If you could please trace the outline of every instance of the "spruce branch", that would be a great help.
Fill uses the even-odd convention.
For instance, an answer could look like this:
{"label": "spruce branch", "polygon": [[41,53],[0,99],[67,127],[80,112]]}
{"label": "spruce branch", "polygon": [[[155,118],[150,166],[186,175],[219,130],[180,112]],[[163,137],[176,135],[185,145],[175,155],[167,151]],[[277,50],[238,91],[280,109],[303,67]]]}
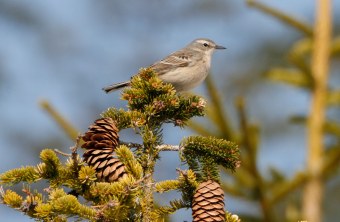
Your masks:
{"label": "spruce branch", "polygon": [[31,192],[29,186],[23,186],[25,187],[21,190],[26,194],[26,198],[24,198],[20,208],[19,209],[19,210],[32,217],[34,217],[35,209],[36,206],[42,203],[42,194],[37,192],[38,191]]}
{"label": "spruce branch", "polygon": [[3,189],[3,187],[1,187],[1,194],[0,192],[1,201],[2,203],[7,205],[13,208],[18,209],[20,208],[23,201],[23,198],[15,192],[10,190],[6,190],[6,193]]}
{"label": "spruce branch", "polygon": [[155,208],[154,214],[156,215],[155,219],[161,219],[168,215],[173,213],[180,209],[185,208],[189,208],[190,206],[182,200],[180,199],[177,199],[170,201],[169,206],[162,206],[156,209]]}
{"label": "spruce branch", "polygon": [[162,181],[155,184],[155,191],[161,193],[170,191],[179,189],[181,184],[180,181],[176,180],[164,180],[166,181]]}
{"label": "spruce branch", "polygon": [[[124,89],[122,96],[128,103],[127,110],[111,108],[102,113],[102,118],[96,120],[84,135],[78,135],[70,154],[57,150],[45,149],[40,154],[41,162],[35,167],[26,167],[6,172],[0,175],[0,183],[11,184],[22,182],[35,182],[43,178],[49,185],[43,190],[48,192],[48,196],[25,189],[26,197],[22,196],[10,190],[0,191],[1,201],[15,208],[38,220],[51,221],[67,221],[68,216],[93,221],[109,221],[113,219],[119,221],[152,221],[157,217],[160,221],[166,215],[172,213],[181,208],[187,208],[191,207],[193,196],[201,180],[208,178],[219,179],[217,164],[235,170],[238,154],[236,145],[228,141],[201,137],[189,137],[179,145],[163,144],[163,138],[162,124],[167,123],[172,123],[176,126],[184,127],[192,116],[203,116],[206,103],[204,99],[198,96],[177,94],[172,85],[163,83],[151,69],[141,69],[140,73],[131,80],[131,87]],[[201,166],[200,172],[178,170],[179,174],[178,179],[155,182],[153,177],[156,163],[159,158],[159,153],[165,151],[175,151],[185,154],[188,163],[195,162]],[[170,201],[169,206],[154,207],[154,192],[161,193],[174,190],[181,192],[183,198]],[[118,131],[126,128],[132,128],[143,140],[142,144],[120,141]],[[67,126],[58,113],[47,104],[43,102],[44,106],[62,126]],[[82,141],[81,147],[85,149],[83,161],[78,154],[78,147]],[[62,163],[57,154],[68,157],[66,163]],[[65,193],[64,186],[73,190],[69,193]],[[84,198],[86,203],[79,202],[78,197]],[[206,176],[200,178],[199,173]],[[194,158],[191,162],[189,157]]]}
{"label": "spruce branch", "polygon": [[79,179],[82,184],[91,185],[92,183],[93,182],[97,180],[96,173],[96,171],[92,168],[89,166],[84,166],[80,168],[79,173],[78,179]]}
{"label": "spruce branch", "polygon": [[39,171],[43,179],[52,179],[58,177],[58,168],[61,166],[60,161],[56,154],[53,150],[49,149],[45,149],[41,151],[40,156],[40,157],[43,162],[42,164],[38,165]]}
{"label": "spruce branch", "polygon": [[207,158],[212,158],[215,163],[233,171],[240,165],[239,158],[239,152],[238,147],[235,143],[221,139],[217,139],[212,137],[192,136],[187,138],[186,138],[181,141],[181,145],[183,148],[183,153],[185,160],[189,163],[193,163],[197,157]]}
{"label": "spruce branch", "polygon": [[124,109],[108,108],[108,109],[100,115],[104,118],[108,118],[108,117],[114,120],[116,125],[117,126],[119,130],[131,127],[132,122],[132,118],[133,119],[141,118],[137,112],[133,112],[125,111]]}
{"label": "spruce branch", "polygon": [[120,161],[124,164],[125,168],[125,170],[137,180],[142,178],[143,174],[143,170],[141,165],[140,164],[134,156],[134,155],[129,148],[123,145],[119,147],[118,147],[115,151]]}
{"label": "spruce branch", "polygon": [[25,182],[32,183],[37,181],[40,179],[40,175],[37,173],[36,168],[37,167],[29,166],[25,166],[27,167],[23,167],[15,169],[10,170],[1,174],[0,175],[0,184],[2,184],[13,185],[21,182]]}
{"label": "spruce branch", "polygon": [[183,201],[189,205],[191,205],[193,198],[194,193],[199,184],[197,180],[197,175],[194,171],[189,169],[189,170],[184,171],[177,169],[178,173],[179,171],[179,176],[178,180],[180,181],[181,185],[180,184],[180,189],[182,193],[182,197]]}
{"label": "spruce branch", "polygon": [[136,188],[136,180],[131,176],[127,175],[127,176],[116,182],[112,183],[100,182],[91,184],[91,185],[89,189],[85,195],[88,199],[96,200],[96,203],[100,204],[104,204],[107,202],[112,200],[120,202],[124,202],[125,200],[129,200],[131,196],[129,195],[135,195],[133,194],[139,190],[137,189]]}
{"label": "spruce branch", "polygon": [[169,206],[163,206],[156,209],[155,211],[156,219],[173,213],[177,210],[183,208],[189,208],[191,205],[194,192],[197,188],[198,184],[196,180],[196,174],[191,170],[184,171],[177,169],[179,176],[177,180],[168,180],[159,182],[155,184],[156,191],[161,193],[166,192],[173,190],[178,190],[182,192],[182,199],[177,199],[170,201]]}
{"label": "spruce branch", "polygon": [[[197,96],[185,96],[180,94],[176,94],[176,92],[172,85],[163,83],[156,75],[152,69],[142,69],[139,74],[132,78],[131,83],[131,88],[127,88],[123,92],[122,98],[128,101],[128,107],[131,112],[136,111],[139,113],[138,118],[132,118],[131,121],[138,123],[137,126],[143,125],[146,120],[149,124],[172,123],[177,126],[184,126],[188,120],[194,116],[203,116],[206,103],[203,99]],[[148,114],[146,116],[142,114]]]}

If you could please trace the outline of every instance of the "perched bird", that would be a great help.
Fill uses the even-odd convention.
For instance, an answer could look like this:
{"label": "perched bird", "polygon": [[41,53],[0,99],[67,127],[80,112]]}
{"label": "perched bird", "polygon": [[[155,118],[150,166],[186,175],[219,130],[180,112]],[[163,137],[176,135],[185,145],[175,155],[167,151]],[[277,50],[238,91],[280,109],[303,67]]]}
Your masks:
{"label": "perched bird", "polygon": [[[201,83],[205,79],[209,72],[211,64],[211,59],[213,52],[217,49],[225,49],[225,47],[217,45],[214,41],[206,38],[201,38],[193,41],[185,47],[173,53],[161,60],[155,63],[150,66],[158,75],[161,80],[166,83],[171,83],[177,91],[186,91],[191,89],[195,87]],[[113,91],[130,85],[130,80],[125,82],[118,83],[102,88],[107,93],[111,92]]]}

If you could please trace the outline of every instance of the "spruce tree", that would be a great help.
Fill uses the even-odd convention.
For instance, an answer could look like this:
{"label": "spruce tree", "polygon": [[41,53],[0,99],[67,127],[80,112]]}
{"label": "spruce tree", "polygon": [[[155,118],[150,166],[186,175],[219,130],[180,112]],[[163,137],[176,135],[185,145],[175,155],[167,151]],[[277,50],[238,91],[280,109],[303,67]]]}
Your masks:
{"label": "spruce tree", "polygon": [[[205,100],[199,96],[176,93],[172,85],[163,83],[151,69],[141,69],[138,75],[132,78],[130,87],[123,90],[122,99],[127,101],[127,109],[110,108],[101,114],[101,118],[95,120],[86,133],[79,137],[67,161],[63,163],[59,157],[60,153],[50,149],[42,150],[40,154],[41,163],[34,166],[28,166],[10,170],[0,175],[0,183],[7,188],[0,188],[0,201],[8,206],[24,213],[28,216],[39,221],[66,221],[70,218],[82,220],[97,221],[164,221],[166,216],[182,208],[192,208],[193,221],[239,221],[238,217],[224,211],[224,193],[220,185],[219,166],[229,169],[233,172],[240,164],[238,146],[232,142],[212,137],[194,136],[183,138],[179,145],[169,145],[163,144],[162,135],[162,124],[170,123],[179,127],[185,127],[189,119],[196,116],[203,116],[206,104]],[[160,152],[175,151],[183,163],[183,169],[177,169],[179,178],[163,181],[154,181],[155,163],[160,160]],[[166,192],[175,190],[182,194],[181,198],[172,200],[167,206],[157,206],[154,201],[154,194]],[[119,138],[119,131],[128,128],[132,129],[142,138],[142,143],[135,143],[125,142]],[[34,183],[38,183],[44,181],[46,188],[42,191],[31,191],[30,186]],[[10,186],[20,183],[24,184],[23,193],[14,192]]]}

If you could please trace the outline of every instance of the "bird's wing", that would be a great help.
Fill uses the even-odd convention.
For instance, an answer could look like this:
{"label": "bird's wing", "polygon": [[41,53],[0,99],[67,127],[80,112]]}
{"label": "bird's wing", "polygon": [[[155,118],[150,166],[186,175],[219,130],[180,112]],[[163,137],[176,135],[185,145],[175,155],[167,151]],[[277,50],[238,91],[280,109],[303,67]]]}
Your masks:
{"label": "bird's wing", "polygon": [[161,60],[157,62],[150,66],[153,69],[159,74],[157,75],[161,75],[170,71],[178,67],[184,67],[189,66],[193,56],[193,53],[187,52],[178,51],[174,53],[173,53]]}

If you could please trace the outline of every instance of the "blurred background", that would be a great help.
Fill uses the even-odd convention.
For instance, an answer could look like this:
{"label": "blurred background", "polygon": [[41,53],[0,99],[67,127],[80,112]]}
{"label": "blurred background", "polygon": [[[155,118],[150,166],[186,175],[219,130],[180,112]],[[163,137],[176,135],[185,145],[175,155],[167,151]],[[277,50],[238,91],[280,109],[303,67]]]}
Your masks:
{"label": "blurred background", "polygon": [[[253,8],[247,6],[246,2],[237,0],[230,1],[180,0],[165,1],[151,0],[134,1],[105,0],[99,1],[91,0],[57,1],[35,0],[28,1],[12,0],[0,0],[0,99],[1,103],[0,128],[0,172],[26,165],[34,165],[38,163],[39,152],[45,148],[55,148],[68,152],[73,143],[43,109],[39,105],[40,101],[47,100],[82,133],[108,106],[125,107],[125,102],[120,100],[119,92],[106,95],[100,88],[109,84],[126,80],[140,68],[147,66],[176,50],[183,47],[194,39],[200,37],[210,38],[228,50],[215,52],[212,64],[211,76],[218,89],[224,109],[228,112],[230,124],[237,129],[238,121],[237,112],[234,105],[236,97],[242,96],[246,99],[247,115],[250,121],[260,126],[260,139],[257,165],[264,177],[269,174],[270,169],[274,167],[288,177],[305,168],[306,143],[305,126],[292,124],[288,118],[294,115],[306,115],[309,109],[310,96],[306,91],[286,85],[274,83],[264,78],[264,74],[270,67],[287,65],[285,57],[292,44],[302,38],[302,34],[273,18]],[[304,0],[296,1],[292,0],[278,1],[263,0],[262,2],[296,17],[308,24],[313,24],[315,7],[314,1]],[[325,221],[332,221],[340,216],[338,209],[340,197],[339,176],[335,176],[333,180],[326,186]],[[256,203],[230,196],[226,192],[226,207],[230,212],[252,218],[261,217],[260,206]],[[171,179],[177,177],[176,168],[181,167],[177,153],[165,152],[157,167],[156,180]],[[183,137],[195,133],[189,128],[181,130],[170,125],[164,129],[164,143],[177,144]],[[28,217],[5,206],[0,204],[0,221],[31,221]],[[191,210],[182,210],[171,216],[171,221],[191,221]],[[164,195],[157,195],[157,201],[164,205],[178,194],[171,193]],[[334,12],[334,36],[339,33],[340,16]],[[331,80],[333,86],[339,86],[340,80],[339,72],[334,71]],[[125,141],[134,141],[132,132],[121,132],[121,138]],[[203,85],[194,90],[194,93],[207,97],[206,87]],[[333,12],[340,11],[340,1],[333,0]],[[340,119],[339,111],[332,110],[333,117]],[[335,61],[333,66],[339,68],[339,61]],[[203,117],[196,120],[204,121]]]}

